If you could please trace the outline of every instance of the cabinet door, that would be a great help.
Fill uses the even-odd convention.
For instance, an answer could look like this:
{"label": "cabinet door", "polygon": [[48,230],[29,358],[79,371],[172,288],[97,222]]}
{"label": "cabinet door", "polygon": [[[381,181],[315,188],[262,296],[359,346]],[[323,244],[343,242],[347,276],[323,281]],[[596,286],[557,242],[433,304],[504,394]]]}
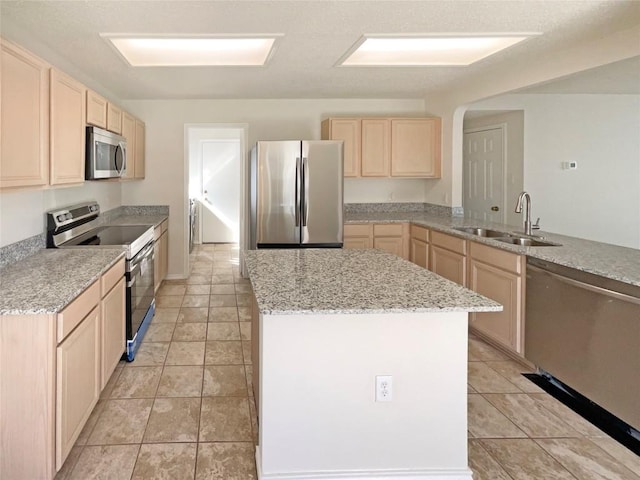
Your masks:
{"label": "cabinet door", "polygon": [[366,236],[352,237],[346,237],[345,235],[343,243],[343,248],[348,249],[367,249],[372,248],[372,244],[371,237]]}
{"label": "cabinet door", "polygon": [[107,130],[118,134],[122,134],[122,110],[118,107],[112,103],[108,103],[107,112]]}
{"label": "cabinet door", "polygon": [[161,271],[161,225],[155,227],[154,234],[155,241],[154,242],[154,291],[158,292],[157,291],[160,285],[161,279],[160,275]]}
{"label": "cabinet door", "polygon": [[100,339],[99,324],[100,310],[97,306],[64,341],[57,348],[56,387],[56,468],[60,469],[98,400],[100,392]]}
{"label": "cabinet door", "polygon": [[344,177],[360,177],[360,162],[361,156],[360,152],[361,144],[361,123],[360,119],[355,118],[343,118],[337,119],[328,119],[328,136],[325,129],[324,138],[332,140],[343,140],[344,144]]}
{"label": "cabinet door", "polygon": [[447,250],[437,246],[432,243],[430,247],[430,261],[429,259],[430,270],[437,274],[463,286],[466,286],[466,258],[464,255]]}
{"label": "cabinet door", "polygon": [[404,257],[403,240],[401,237],[374,237],[374,248],[386,251],[400,257]]}
{"label": "cabinet door", "polygon": [[51,185],[78,183],[84,182],[85,168],[85,110],[86,100],[85,87],[74,79],[53,68],[51,69],[50,86],[50,152],[51,156],[50,175],[50,181]]}
{"label": "cabinet door", "polygon": [[49,159],[49,66],[43,61],[23,49],[1,39],[1,77],[0,142],[0,188],[34,186],[42,186],[47,184]]}
{"label": "cabinet door", "polygon": [[441,122],[439,118],[424,118],[420,119],[391,119],[391,176],[414,177],[440,178],[441,174]]}
{"label": "cabinet door", "polygon": [[470,326],[489,336],[510,349],[522,354],[522,322],[523,318],[522,309],[523,305],[522,290],[522,276],[502,270],[493,266],[483,263],[471,258],[470,263],[470,288],[474,291],[498,302],[503,305],[503,311],[495,312],[471,313],[470,318]]}
{"label": "cabinet door", "polygon": [[161,260],[160,265],[160,282],[162,282],[166,277],[168,270],[168,234],[166,231],[161,235],[160,242],[160,256]]}
{"label": "cabinet door", "polygon": [[134,157],[135,165],[134,170],[135,174],[135,178],[141,179],[145,178],[145,125],[142,121],[135,119],[135,146],[134,144],[135,151]]}
{"label": "cabinet door", "polygon": [[87,124],[94,125],[101,128],[107,128],[107,100],[95,92],[87,89],[86,110],[86,120]]}
{"label": "cabinet door", "polygon": [[126,338],[125,321],[125,280],[123,276],[120,280],[102,300],[101,305],[101,348],[102,352],[101,359],[101,381],[100,390],[103,390],[116,367],[125,349]]}
{"label": "cabinet door", "polygon": [[135,177],[135,157],[136,149],[135,147],[136,119],[125,110],[122,115],[122,136],[125,137],[127,144],[126,151],[127,157],[126,170],[123,178],[131,179]]}
{"label": "cabinet door", "polygon": [[390,140],[391,136],[390,127],[390,123],[388,119],[362,119],[361,128],[361,175],[364,177],[388,177],[390,173]]}
{"label": "cabinet door", "polygon": [[425,268],[429,268],[429,244],[419,239],[415,238],[411,238],[411,247],[410,260],[414,263]]}

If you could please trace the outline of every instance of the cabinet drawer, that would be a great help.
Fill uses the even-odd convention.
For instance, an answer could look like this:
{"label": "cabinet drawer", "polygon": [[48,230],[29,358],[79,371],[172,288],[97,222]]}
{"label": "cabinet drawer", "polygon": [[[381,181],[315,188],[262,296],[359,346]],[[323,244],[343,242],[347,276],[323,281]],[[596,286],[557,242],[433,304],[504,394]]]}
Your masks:
{"label": "cabinet drawer", "polygon": [[429,242],[429,230],[423,227],[417,225],[411,224],[410,231],[410,235],[412,239],[416,239],[425,242]]}
{"label": "cabinet drawer", "polygon": [[431,243],[438,246],[451,251],[464,255],[466,254],[466,240],[434,231],[431,231]]}
{"label": "cabinet drawer", "polygon": [[353,236],[371,236],[371,224],[344,224],[344,237]]}
{"label": "cabinet drawer", "polygon": [[61,312],[57,316],[57,340],[59,344],[87,315],[92,310],[97,306],[100,300],[100,282],[96,281]]}
{"label": "cabinet drawer", "polygon": [[119,261],[104,274],[102,275],[101,280],[101,297],[104,297],[117,283],[124,275],[125,271],[125,262],[124,258]]}
{"label": "cabinet drawer", "polygon": [[373,228],[374,228],[374,236],[403,236],[403,224],[375,224]]}
{"label": "cabinet drawer", "polygon": [[504,270],[518,274],[522,274],[524,265],[524,256],[498,249],[474,242],[470,242],[470,253],[471,257],[477,260]]}

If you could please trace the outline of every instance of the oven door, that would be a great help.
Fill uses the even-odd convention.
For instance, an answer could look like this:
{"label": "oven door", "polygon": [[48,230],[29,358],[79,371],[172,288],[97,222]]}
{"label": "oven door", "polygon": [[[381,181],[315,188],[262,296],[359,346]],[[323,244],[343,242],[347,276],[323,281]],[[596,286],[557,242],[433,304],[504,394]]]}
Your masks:
{"label": "oven door", "polygon": [[127,340],[133,340],[148,311],[154,299],[154,249],[153,242],[149,242],[132,260],[128,262],[126,275],[127,279]]}

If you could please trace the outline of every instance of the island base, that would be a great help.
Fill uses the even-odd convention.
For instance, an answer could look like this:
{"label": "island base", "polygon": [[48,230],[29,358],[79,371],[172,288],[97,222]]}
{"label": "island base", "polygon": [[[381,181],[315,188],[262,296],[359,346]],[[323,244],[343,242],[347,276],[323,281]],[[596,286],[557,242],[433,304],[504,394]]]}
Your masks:
{"label": "island base", "polygon": [[[259,430],[256,460],[259,480],[332,480],[336,479],[403,480],[472,480],[467,457],[467,362],[468,316],[466,312],[355,314],[255,315],[252,335],[254,343],[254,387],[258,406]],[[378,375],[391,375],[393,379],[393,401],[376,402],[375,382]]]}

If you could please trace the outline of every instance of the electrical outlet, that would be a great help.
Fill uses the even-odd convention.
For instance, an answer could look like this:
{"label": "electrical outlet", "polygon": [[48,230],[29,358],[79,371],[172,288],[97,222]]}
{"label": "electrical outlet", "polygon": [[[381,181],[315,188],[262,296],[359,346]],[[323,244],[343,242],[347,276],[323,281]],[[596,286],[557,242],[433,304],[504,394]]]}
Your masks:
{"label": "electrical outlet", "polygon": [[393,384],[391,375],[380,375],[376,377],[376,402],[388,402],[392,401],[393,395]]}

